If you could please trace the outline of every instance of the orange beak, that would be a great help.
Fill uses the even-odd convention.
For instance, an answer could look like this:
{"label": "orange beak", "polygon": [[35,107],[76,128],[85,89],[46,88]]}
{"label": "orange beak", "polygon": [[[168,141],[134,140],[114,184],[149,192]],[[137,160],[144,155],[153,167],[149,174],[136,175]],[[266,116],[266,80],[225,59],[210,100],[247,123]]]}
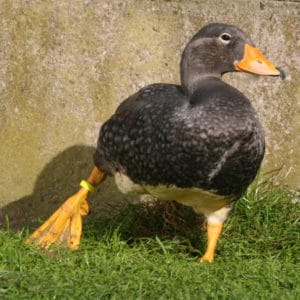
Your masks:
{"label": "orange beak", "polygon": [[235,65],[236,70],[249,72],[261,75],[266,75],[281,76],[281,71],[276,68],[258,49],[253,47],[248,44],[245,44],[244,52],[244,56],[242,60],[238,61]]}

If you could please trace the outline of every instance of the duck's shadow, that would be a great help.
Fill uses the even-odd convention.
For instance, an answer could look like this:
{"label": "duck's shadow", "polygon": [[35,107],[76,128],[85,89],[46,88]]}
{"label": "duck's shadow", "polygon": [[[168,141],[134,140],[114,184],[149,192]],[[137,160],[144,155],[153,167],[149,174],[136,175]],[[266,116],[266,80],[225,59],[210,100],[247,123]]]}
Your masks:
{"label": "duck's shadow", "polygon": [[129,202],[114,213],[112,212],[110,216],[106,216],[102,218],[91,218],[86,220],[83,233],[86,238],[91,238],[95,240],[103,240],[103,238],[110,238],[117,232],[121,239],[125,241],[129,244],[147,238],[156,239],[157,237],[162,240],[171,240],[176,244],[186,245],[189,252],[194,252],[197,256],[199,253],[199,249],[202,249],[204,245],[203,233],[204,227],[204,218],[196,214],[190,207],[184,206],[174,201],[164,201],[154,200],[156,201],[145,203],[146,202],[132,203]]}
{"label": "duck's shadow", "polygon": [[[144,203],[136,204],[139,198],[124,195],[119,192],[112,179],[108,178],[99,188],[96,193],[90,195],[89,200],[92,212],[85,220],[84,233],[87,237],[90,233],[97,238],[101,238],[104,232],[117,230],[126,241],[136,238],[150,237],[189,238],[193,239],[193,233],[197,234],[194,239],[199,241],[199,222],[200,218],[190,209],[174,202],[158,202],[154,204]],[[79,182],[88,176],[93,166],[92,156],[95,150],[92,146],[76,145],[63,151],[48,163],[37,178],[33,193],[15,201],[0,209],[0,229],[9,228],[14,231],[27,228],[31,231],[56,210],[66,199],[77,191]]]}
{"label": "duck's shadow", "polygon": [[[50,161],[44,168],[37,178],[32,194],[26,196],[11,203],[0,209],[0,228],[4,229],[8,227],[13,230],[18,230],[25,227],[31,230],[37,226],[43,220],[53,213],[66,199],[78,190],[80,181],[88,176],[93,167],[93,161],[92,159],[95,148],[90,146],[76,145],[65,150]],[[94,216],[103,215],[103,211],[107,212],[108,208],[115,205],[120,206],[127,198],[119,192],[109,177],[94,194],[90,195],[89,200]]]}

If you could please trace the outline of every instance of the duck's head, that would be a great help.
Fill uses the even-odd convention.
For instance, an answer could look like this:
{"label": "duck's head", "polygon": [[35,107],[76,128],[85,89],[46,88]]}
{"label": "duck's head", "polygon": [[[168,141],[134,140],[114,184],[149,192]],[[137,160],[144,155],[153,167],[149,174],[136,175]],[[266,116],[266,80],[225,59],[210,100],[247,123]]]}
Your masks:
{"label": "duck's head", "polygon": [[281,69],[274,66],[255,46],[249,36],[245,34],[242,30],[234,26],[220,23],[214,23],[204,27],[193,37],[184,50],[181,61],[181,78],[182,84],[187,91],[191,92],[196,88],[198,83],[206,77],[215,77],[220,78],[222,74],[234,71],[240,71],[253,73],[261,75],[267,75],[285,77],[284,73]]}

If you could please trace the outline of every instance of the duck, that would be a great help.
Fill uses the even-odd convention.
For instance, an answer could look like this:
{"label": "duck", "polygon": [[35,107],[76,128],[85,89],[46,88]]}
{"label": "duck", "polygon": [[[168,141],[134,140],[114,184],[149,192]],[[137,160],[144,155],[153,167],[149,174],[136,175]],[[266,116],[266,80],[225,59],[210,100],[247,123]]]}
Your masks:
{"label": "duck", "polygon": [[259,50],[245,32],[233,25],[218,23],[213,23],[205,26],[193,36],[184,49],[180,63],[180,84],[157,83],[146,86],[124,100],[117,108],[115,112],[101,127],[94,156],[94,166],[88,178],[80,182],[80,188],[73,196],[69,197],[57,211],[28,238],[27,242],[34,243],[43,248],[47,248],[56,243],[75,249],[79,247],[82,229],[82,217],[88,214],[89,209],[87,198],[108,176],[112,176],[121,192],[128,194],[149,194],[161,200],[174,200],[184,205],[192,207],[196,213],[204,215],[207,223],[207,242],[206,251],[200,259],[200,263],[214,261],[216,248],[226,220],[235,203],[245,192],[256,176],[263,160],[265,149],[265,141],[264,132],[258,116],[249,99],[240,91],[222,80],[222,75],[229,72],[243,72],[284,78],[284,71],[269,61]]}

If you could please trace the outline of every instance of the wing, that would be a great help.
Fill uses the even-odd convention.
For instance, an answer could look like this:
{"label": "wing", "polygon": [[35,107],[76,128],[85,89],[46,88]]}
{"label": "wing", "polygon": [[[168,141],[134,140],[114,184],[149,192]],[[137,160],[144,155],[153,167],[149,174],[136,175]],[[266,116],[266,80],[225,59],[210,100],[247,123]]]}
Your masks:
{"label": "wing", "polygon": [[[180,107],[187,103],[187,99],[180,86],[169,84],[153,84],[142,89],[122,102],[117,109],[115,113],[108,121],[104,123],[100,131],[96,152],[94,156],[94,160],[96,165],[107,173],[112,174],[121,169],[134,175],[138,169],[144,174],[142,170],[147,167],[154,170],[161,162],[158,158],[159,154],[166,145],[166,141],[170,135],[170,117],[174,112],[175,107]],[[145,180],[143,174],[136,174],[140,179]]]}

